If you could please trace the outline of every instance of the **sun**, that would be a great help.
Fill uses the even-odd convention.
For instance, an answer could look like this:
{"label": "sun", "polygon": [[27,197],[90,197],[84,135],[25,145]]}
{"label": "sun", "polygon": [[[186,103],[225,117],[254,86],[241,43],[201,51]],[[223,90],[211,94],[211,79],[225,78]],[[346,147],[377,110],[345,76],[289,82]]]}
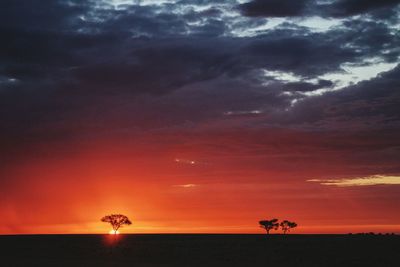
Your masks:
{"label": "sun", "polygon": [[109,233],[111,235],[117,235],[121,233],[117,230],[118,231],[110,230]]}

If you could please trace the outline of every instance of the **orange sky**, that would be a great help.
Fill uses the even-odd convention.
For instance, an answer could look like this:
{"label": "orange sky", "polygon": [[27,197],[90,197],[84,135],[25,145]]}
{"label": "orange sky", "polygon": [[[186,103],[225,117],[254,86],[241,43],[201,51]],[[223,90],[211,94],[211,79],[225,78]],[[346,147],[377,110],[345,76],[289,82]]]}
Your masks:
{"label": "orange sky", "polygon": [[262,233],[257,220],[275,218],[294,220],[300,225],[294,232],[301,233],[400,232],[400,223],[398,187],[385,185],[361,187],[346,187],[328,186],[305,181],[314,178],[339,177],[341,172],[359,172],[363,166],[362,162],[355,165],[351,156],[341,158],[343,151],[332,149],[323,159],[316,154],[328,137],[318,140],[318,136],[284,130],[271,130],[267,133],[256,131],[207,132],[207,134],[193,132],[125,137],[118,136],[65,143],[39,142],[22,153],[14,153],[13,163],[4,168],[1,175],[8,178],[3,184],[0,209],[3,219],[0,229],[0,234],[45,233],[106,233],[111,228],[100,220],[101,216],[112,213],[123,213],[133,221],[133,225],[121,230],[126,233]]}
{"label": "orange sky", "polygon": [[261,220],[276,218],[298,222],[296,233],[400,232],[400,52],[399,47],[400,1],[357,1],[353,0],[309,1],[236,0],[208,1],[46,0],[17,1],[0,1],[0,187],[0,234],[61,233],[109,233],[110,226],[99,221],[104,215],[121,212],[132,220],[133,225],[122,229],[121,233],[264,233],[257,223]]}

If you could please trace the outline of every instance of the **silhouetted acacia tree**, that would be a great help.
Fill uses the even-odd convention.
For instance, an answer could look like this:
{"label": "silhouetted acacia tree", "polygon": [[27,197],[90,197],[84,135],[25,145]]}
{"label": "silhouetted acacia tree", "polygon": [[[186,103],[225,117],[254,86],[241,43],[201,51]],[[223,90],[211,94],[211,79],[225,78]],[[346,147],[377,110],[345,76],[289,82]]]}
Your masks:
{"label": "silhouetted acacia tree", "polygon": [[270,231],[271,230],[277,230],[279,226],[278,219],[274,219],[270,220],[263,220],[259,221],[260,227],[264,228],[266,231],[268,235]]}
{"label": "silhouetted acacia tree", "polygon": [[110,223],[113,229],[114,233],[116,233],[118,229],[122,227],[124,225],[131,225],[132,223],[128,218],[127,216],[120,214],[112,214],[110,215],[105,216],[100,220],[103,222],[105,222]]}
{"label": "silhouetted acacia tree", "polygon": [[286,220],[285,220],[280,223],[280,226],[284,234],[285,234],[290,231],[290,229],[297,227],[297,223]]}

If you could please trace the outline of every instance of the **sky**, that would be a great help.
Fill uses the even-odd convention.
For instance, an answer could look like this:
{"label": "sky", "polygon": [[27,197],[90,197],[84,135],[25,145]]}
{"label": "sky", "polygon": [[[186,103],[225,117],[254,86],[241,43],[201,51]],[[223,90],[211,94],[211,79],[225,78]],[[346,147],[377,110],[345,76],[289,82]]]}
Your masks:
{"label": "sky", "polygon": [[258,225],[258,220],[275,218],[295,221],[300,226],[293,233],[400,232],[400,0],[219,0],[95,0],[2,0],[0,4],[0,211],[1,217],[0,234],[67,233],[107,233],[111,227],[99,221],[105,215],[118,212],[127,215],[134,224],[120,230],[125,233],[264,233]]}

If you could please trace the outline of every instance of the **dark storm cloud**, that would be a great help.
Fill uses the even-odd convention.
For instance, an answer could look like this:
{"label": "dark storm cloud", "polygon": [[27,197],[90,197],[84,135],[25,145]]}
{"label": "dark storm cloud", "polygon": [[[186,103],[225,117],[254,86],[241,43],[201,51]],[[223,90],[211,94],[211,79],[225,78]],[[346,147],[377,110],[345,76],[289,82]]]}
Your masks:
{"label": "dark storm cloud", "polygon": [[[155,15],[152,8],[135,6],[123,11],[107,10],[101,10],[91,17],[89,11],[71,15],[62,8],[57,9],[51,5],[49,11],[60,12],[59,16],[54,15],[48,18],[47,23],[53,27],[16,28],[12,27],[2,29],[2,35],[6,41],[2,46],[0,57],[3,61],[2,74],[15,78],[20,82],[16,85],[21,86],[33,79],[45,86],[50,82],[57,78],[58,86],[69,87],[85,85],[85,89],[95,87],[101,90],[105,88],[114,92],[122,87],[126,88],[129,81],[129,91],[154,92],[168,91],[171,86],[176,88],[190,81],[213,77],[212,70],[218,74],[218,68],[223,65],[220,61],[225,57],[224,52],[210,49],[213,44],[206,44],[199,36],[214,36],[222,33],[224,28],[223,22],[216,20],[211,20],[198,27],[192,29],[191,35],[194,40],[188,42],[183,38],[187,30],[184,21],[178,15],[163,13]],[[76,28],[70,26],[72,20],[80,21],[80,27]],[[36,14],[21,19],[27,22],[35,19]],[[54,18],[67,16],[64,20],[60,19],[53,23]],[[104,17],[111,18],[101,22],[97,21]],[[25,23],[15,23],[11,20],[11,25],[21,25]],[[88,21],[81,21],[86,16]],[[44,25],[46,18],[42,18]],[[84,9],[74,8],[80,11]]]}
{"label": "dark storm cloud", "polygon": [[399,4],[400,4],[400,0],[381,0],[377,1],[371,0],[337,0],[337,1],[332,3],[332,4],[327,6],[328,12],[331,16],[338,17],[344,17],[362,14],[367,12],[374,11],[385,8],[392,8]]}
{"label": "dark storm cloud", "polygon": [[214,78],[224,71],[224,63],[227,59],[220,51],[209,50],[209,44],[205,44],[200,39],[195,47],[190,42],[187,46],[184,41],[178,44],[167,40],[161,40],[158,44],[148,44],[144,47],[127,52],[127,57],[118,59],[111,57],[107,63],[100,62],[96,64],[92,64],[76,68],[71,71],[72,75],[77,79],[78,85],[84,85],[85,90],[104,90],[112,93],[116,90],[128,91],[132,92],[159,93],[167,92],[180,87],[188,83],[198,81]]}
{"label": "dark storm cloud", "polygon": [[246,3],[240,5],[240,8],[245,16],[255,16],[276,17],[299,16],[304,15],[304,10],[307,4],[311,0],[301,0],[297,1],[285,0],[253,0],[253,1]]}
{"label": "dark storm cloud", "polygon": [[[400,35],[395,32],[387,26],[387,24],[381,21],[374,21],[358,19],[353,20],[344,21],[344,26],[349,30],[344,32],[341,41],[345,42],[350,39],[352,47],[362,52],[365,56],[370,55],[380,56],[388,62],[398,62],[398,58],[400,50],[397,45],[400,41]],[[340,32],[336,33],[340,35]]]}
{"label": "dark storm cloud", "polygon": [[31,30],[39,31],[54,30],[58,31],[63,30],[69,30],[76,25],[75,17],[82,14],[88,10],[89,6],[89,1],[82,1],[78,4],[71,1],[35,0],[26,1],[22,0],[5,0],[0,2],[0,10],[1,14],[0,21],[2,28],[13,29],[22,29],[27,31]]}
{"label": "dark storm cloud", "polygon": [[295,82],[287,83],[283,84],[283,90],[288,91],[305,92],[314,91],[318,89],[325,88],[329,88],[333,86],[334,85],[332,81],[326,80],[318,80],[318,82],[317,83],[303,82]]}
{"label": "dark storm cloud", "polygon": [[330,72],[341,71],[341,65],[346,62],[351,62],[359,64],[363,64],[364,60],[374,57],[381,57],[387,62],[397,62],[399,54],[399,50],[396,44],[400,41],[400,36],[392,32],[385,23],[378,21],[351,20],[344,22],[342,27],[338,27],[322,33],[317,33],[294,28],[279,29],[253,38],[242,52],[245,58],[243,65],[249,62],[253,66],[263,67],[276,70],[289,71],[305,77],[310,77]]}
{"label": "dark storm cloud", "polygon": [[[38,13],[44,12],[54,14],[41,17],[38,23],[28,23],[35,20],[37,15],[34,8],[23,4],[21,21],[16,21],[18,2],[12,2],[7,10],[9,15],[4,17],[4,25],[11,25],[0,30],[6,41],[2,45],[0,57],[3,63],[1,67],[2,75],[18,80],[15,86],[33,86],[28,82],[34,82],[41,87],[55,86],[63,88],[78,88],[78,90],[90,90],[109,91],[115,94],[118,90],[134,92],[167,92],[189,83],[215,78],[225,73],[235,75],[261,68],[289,71],[305,76],[310,76],[338,70],[343,62],[359,61],[373,53],[379,53],[384,50],[388,59],[395,60],[398,52],[387,49],[386,45],[393,45],[396,36],[392,35],[384,24],[379,25],[369,22],[350,23],[347,28],[332,31],[326,34],[312,33],[304,29],[282,28],[255,37],[241,38],[220,36],[228,29],[217,13],[213,13],[195,26],[189,26],[186,22],[188,16],[195,20],[193,10],[183,15],[168,13],[164,8],[159,8],[157,13],[154,6],[130,6],[123,10],[103,9],[90,9],[90,2],[83,4],[62,4],[67,2],[52,1],[52,5],[44,6]],[[366,33],[357,37],[353,34],[362,29]],[[325,55],[325,51],[331,51],[329,59]],[[349,44],[340,46],[336,43]]]}
{"label": "dark storm cloud", "polygon": [[315,96],[305,100],[294,107],[293,111],[287,118],[286,125],[297,125],[301,127],[308,128],[331,130],[346,130],[351,131],[379,129],[387,129],[391,131],[398,131],[400,124],[400,94],[399,90],[400,84],[400,65],[396,68],[368,81],[361,82],[355,85],[350,86],[346,89],[332,92],[319,96]]}
{"label": "dark storm cloud", "polygon": [[249,16],[270,17],[296,17],[316,15],[326,17],[345,17],[363,14],[371,12],[386,12],[400,3],[400,0],[385,0],[381,1],[367,0],[335,0],[325,4],[325,3],[322,4],[315,0],[303,0],[299,1],[281,0],[254,0],[249,2],[239,5],[239,9],[242,11],[243,15]]}
{"label": "dark storm cloud", "polygon": [[[249,64],[249,68],[253,68],[257,67],[283,71],[289,71],[303,76],[310,77],[323,74],[340,68],[340,64],[344,62],[353,61],[362,56],[359,52],[349,48],[337,46],[335,43],[339,37],[334,35],[328,36],[329,40],[325,34],[312,33],[296,36],[296,32],[284,31],[278,34],[275,32],[256,38],[244,48],[242,53],[243,57],[243,66]],[[326,51],[330,51],[331,57],[326,57]]]}
{"label": "dark storm cloud", "polygon": [[[273,115],[278,111],[287,109],[298,94],[333,87],[334,82],[318,77],[327,73],[343,72],[342,65],[346,63],[362,65],[367,58],[378,57],[384,62],[397,62],[399,54],[399,36],[388,26],[389,22],[366,20],[362,18],[345,20],[342,25],[323,32],[318,32],[286,22],[275,28],[252,35],[232,35],[232,27],[236,26],[243,31],[262,24],[262,20],[238,16],[233,23],[224,17],[226,12],[220,5],[210,6],[214,1],[180,1],[186,8],[167,3],[162,5],[127,5],[118,10],[102,1],[1,1],[0,6],[0,34],[3,40],[0,44],[0,118],[2,122],[1,143],[22,144],[35,142],[31,140],[68,139],[94,128],[98,131],[109,131],[109,122],[119,122],[114,128],[143,129],[161,128],[200,124],[219,116],[227,112],[262,110],[270,119],[281,120],[285,124],[287,119]],[[243,7],[249,16],[262,16],[251,8],[266,3],[277,6],[269,16],[296,16],[313,7],[306,1],[266,1],[255,1]],[[300,81],[281,80],[263,73],[263,69],[271,71],[289,72],[298,76]],[[233,11],[237,6],[234,1],[221,1],[230,5]],[[309,111],[305,109],[298,114],[306,117]],[[200,11],[189,5],[203,6]],[[368,10],[377,10],[376,6],[372,6]],[[297,92],[291,95],[283,92]],[[268,9],[260,8],[264,13]]]}

